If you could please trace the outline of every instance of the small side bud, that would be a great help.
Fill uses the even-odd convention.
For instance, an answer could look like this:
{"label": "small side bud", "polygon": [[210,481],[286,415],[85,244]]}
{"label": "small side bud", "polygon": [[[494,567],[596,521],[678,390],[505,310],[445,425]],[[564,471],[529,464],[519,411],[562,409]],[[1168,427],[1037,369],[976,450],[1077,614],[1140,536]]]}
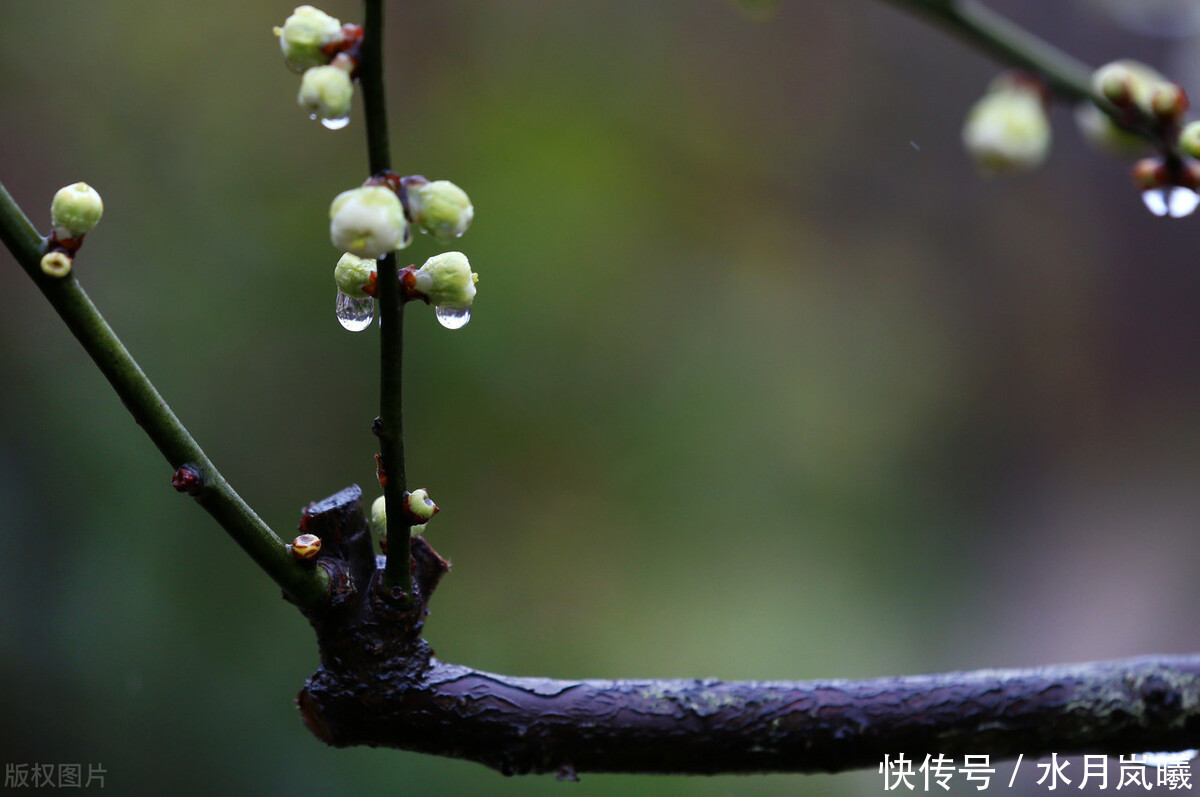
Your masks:
{"label": "small side bud", "polygon": [[51,207],[51,222],[55,235],[60,239],[73,239],[81,237],[93,229],[99,221],[103,212],[103,203],[99,194],[87,183],[80,182],[59,189],[54,196]]}
{"label": "small side bud", "polygon": [[300,535],[295,538],[289,547],[292,555],[296,560],[304,562],[315,560],[318,556],[320,552],[322,543],[320,538],[313,534],[306,533]]}
{"label": "small side bud", "polygon": [[334,276],[335,282],[339,291],[353,299],[364,299],[374,295],[374,286],[376,282],[377,264],[375,260],[362,258],[348,252],[339,259],[335,267]]}
{"label": "small side bud", "polygon": [[365,186],[344,192],[335,198],[330,209],[331,239],[335,247],[363,258],[377,260],[392,251],[404,247],[411,239],[408,233],[408,224],[400,201],[394,191],[384,186]]}
{"label": "small side bud", "polygon": [[465,233],[473,220],[473,207],[467,193],[451,181],[439,180],[430,182],[412,182],[406,186],[406,196],[410,213],[414,222],[444,246]]}
{"label": "small side bud", "polygon": [[310,118],[322,120],[327,128],[336,129],[344,127],[350,112],[353,95],[353,84],[349,71],[336,64],[307,68],[302,78],[297,100],[302,109],[309,113]]}
{"label": "small side bud", "polygon": [[173,488],[177,491],[195,496],[204,488],[204,479],[198,470],[190,464],[184,464],[173,474],[171,482]]}
{"label": "small side bud", "polygon": [[413,273],[413,288],[436,307],[454,310],[469,310],[477,291],[475,285],[479,276],[471,271],[469,261],[463,253],[454,251],[445,253],[429,258],[422,267]]}
{"label": "small side bud", "polygon": [[73,261],[71,257],[64,252],[59,250],[54,250],[44,254],[40,261],[40,268],[43,273],[54,278],[64,278],[71,272]]}
{"label": "small side bud", "polygon": [[440,509],[429,497],[428,490],[421,488],[408,493],[405,499],[404,510],[405,514],[414,525],[427,523]]}
{"label": "small side bud", "polygon": [[1013,80],[997,80],[990,91],[974,105],[968,114],[962,133],[964,146],[983,172],[990,173],[1034,169],[1046,159],[1051,143],[1051,128],[1046,114],[1042,92],[1035,84]]}
{"label": "small side bud", "polygon": [[290,69],[299,72],[329,63],[330,57],[323,51],[326,46],[341,39],[343,35],[341,22],[310,5],[303,5],[295,8],[293,14],[287,18],[282,28],[275,28],[274,32],[278,37],[285,62]]}

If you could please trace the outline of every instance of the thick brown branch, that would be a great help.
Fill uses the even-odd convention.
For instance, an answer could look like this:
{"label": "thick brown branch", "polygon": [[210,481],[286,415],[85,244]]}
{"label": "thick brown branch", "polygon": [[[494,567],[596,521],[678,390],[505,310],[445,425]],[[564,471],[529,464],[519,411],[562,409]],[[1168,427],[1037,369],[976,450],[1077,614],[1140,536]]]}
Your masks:
{"label": "thick brown branch", "polygon": [[298,701],[308,727],[328,744],[385,746],[477,761],[508,774],[536,772],[723,773],[780,772],[830,772],[877,766],[885,754],[910,756],[988,754],[994,758],[1087,752],[1121,754],[1200,747],[1200,655],[1150,658],[1023,670],[996,670],[858,681],[763,682],[677,681],[569,681],[496,675],[437,661],[419,635],[429,598],[448,565],[420,538],[414,538],[410,558],[416,595],[414,603],[398,600],[381,586],[382,570],[370,547],[356,487],[309,508],[305,523],[330,541],[334,557],[323,561],[337,587],[333,604],[309,614],[320,640],[322,666],[301,691]]}

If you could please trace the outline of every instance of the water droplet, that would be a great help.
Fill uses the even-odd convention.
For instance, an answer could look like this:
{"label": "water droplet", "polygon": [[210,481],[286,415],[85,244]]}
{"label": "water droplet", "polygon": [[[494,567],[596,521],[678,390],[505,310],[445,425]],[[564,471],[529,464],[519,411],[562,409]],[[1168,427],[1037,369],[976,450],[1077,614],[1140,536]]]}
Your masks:
{"label": "water droplet", "polygon": [[373,320],[375,307],[375,300],[371,297],[356,299],[338,291],[335,305],[335,313],[340,324],[346,329],[353,332],[358,332],[367,328]]}
{"label": "water droplet", "polygon": [[314,122],[317,121],[317,115],[314,113],[309,113],[308,118],[313,120]]}
{"label": "water droplet", "polygon": [[458,329],[466,325],[469,321],[471,317],[471,312],[469,308],[462,308],[462,309],[442,307],[436,307],[435,312],[436,318],[443,327],[450,329]]}
{"label": "water droplet", "polygon": [[347,126],[350,120],[348,116],[333,118],[323,118],[320,120],[322,125],[329,130],[339,130]]}
{"label": "water droplet", "polygon": [[1200,203],[1200,195],[1188,188],[1180,186],[1165,186],[1165,187],[1150,189],[1142,193],[1143,202],[1153,215],[1161,217],[1181,218],[1191,215]]}

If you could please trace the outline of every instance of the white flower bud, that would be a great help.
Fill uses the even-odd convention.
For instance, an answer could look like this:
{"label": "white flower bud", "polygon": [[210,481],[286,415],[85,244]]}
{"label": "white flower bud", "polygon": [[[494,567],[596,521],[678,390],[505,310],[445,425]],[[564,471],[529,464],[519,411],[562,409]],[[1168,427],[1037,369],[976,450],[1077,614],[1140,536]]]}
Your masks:
{"label": "white flower bud", "polygon": [[56,236],[60,239],[73,239],[84,235],[95,227],[103,214],[103,203],[99,194],[90,186],[82,181],[58,190],[52,200],[51,211],[51,222]]}
{"label": "white flower bud", "polygon": [[339,260],[335,267],[334,276],[335,282],[339,291],[353,299],[364,299],[370,296],[364,289],[370,286],[376,273],[376,261],[372,259],[364,259],[347,252]]}
{"label": "white flower bud", "polygon": [[311,117],[326,120],[342,120],[349,116],[353,94],[353,83],[349,73],[337,65],[327,65],[310,68],[303,75],[297,99],[299,105],[309,113]]}
{"label": "white flower bud", "polygon": [[283,27],[273,29],[279,39],[285,61],[288,67],[297,72],[329,63],[330,59],[322,50],[325,46],[342,38],[342,27],[340,21],[309,5],[303,5],[296,8],[291,16],[287,18]]}
{"label": "white flower bud", "polygon": [[439,180],[410,185],[407,193],[409,209],[414,222],[431,235],[441,244],[448,244],[467,230],[473,219],[473,207],[467,194],[451,181]]}
{"label": "white flower bud", "polygon": [[335,247],[363,258],[378,259],[394,250],[402,248],[409,243],[408,226],[399,197],[390,189],[383,186],[366,186],[344,192],[335,198],[330,208],[331,238]]}
{"label": "white flower bud", "polygon": [[416,290],[428,298],[435,307],[456,310],[470,309],[476,294],[477,274],[471,272],[468,259],[460,252],[448,252],[430,258],[414,274]]}
{"label": "white flower bud", "polygon": [[1040,91],[1034,86],[1008,81],[998,85],[977,102],[968,114],[963,130],[964,145],[981,170],[987,173],[1032,169],[1041,164],[1048,154],[1051,140],[1051,130]]}

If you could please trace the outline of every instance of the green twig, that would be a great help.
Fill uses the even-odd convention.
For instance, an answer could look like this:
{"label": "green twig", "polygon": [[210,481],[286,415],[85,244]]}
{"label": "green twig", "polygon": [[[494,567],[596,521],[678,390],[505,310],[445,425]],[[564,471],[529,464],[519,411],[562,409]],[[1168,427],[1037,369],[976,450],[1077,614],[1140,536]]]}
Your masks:
{"label": "green twig", "polygon": [[1104,108],[1110,105],[1093,92],[1091,84],[1091,70],[1088,66],[974,0],[887,0],[894,4],[926,18],[949,30],[975,47],[1009,65],[1040,75],[1056,91],[1071,100],[1089,100]]}
{"label": "green twig", "polygon": [[[399,287],[397,262],[394,254],[389,254],[378,262],[377,302],[379,306],[381,338],[380,426],[378,430],[382,470],[385,475],[384,493],[387,510],[387,549],[389,553],[384,575],[384,586],[398,589],[411,597],[412,583],[409,563],[410,523],[402,509],[407,489],[403,440],[402,385],[403,329],[403,301]],[[390,169],[385,95],[382,64],[383,0],[364,0],[364,28],[359,75],[365,110],[369,164],[372,175]]]}
{"label": "green twig", "polygon": [[166,403],[87,296],[73,274],[58,279],[43,274],[39,265],[46,243],[0,183],[0,239],[39,288],[111,384],[123,403],[174,469],[190,464],[203,481],[194,497],[277,584],[297,603],[308,606],[322,599],[327,591],[327,577],[322,569],[301,566],[291,556],[285,543],[263,522],[225,480]]}
{"label": "green twig", "polygon": [[1058,95],[1070,101],[1091,102],[1121,127],[1144,137],[1169,157],[1178,157],[1177,139],[1161,122],[1135,108],[1119,109],[1093,89],[1091,77],[1094,69],[993,11],[977,0],[885,0],[941,26],[981,51],[1013,67],[1037,75]]}

